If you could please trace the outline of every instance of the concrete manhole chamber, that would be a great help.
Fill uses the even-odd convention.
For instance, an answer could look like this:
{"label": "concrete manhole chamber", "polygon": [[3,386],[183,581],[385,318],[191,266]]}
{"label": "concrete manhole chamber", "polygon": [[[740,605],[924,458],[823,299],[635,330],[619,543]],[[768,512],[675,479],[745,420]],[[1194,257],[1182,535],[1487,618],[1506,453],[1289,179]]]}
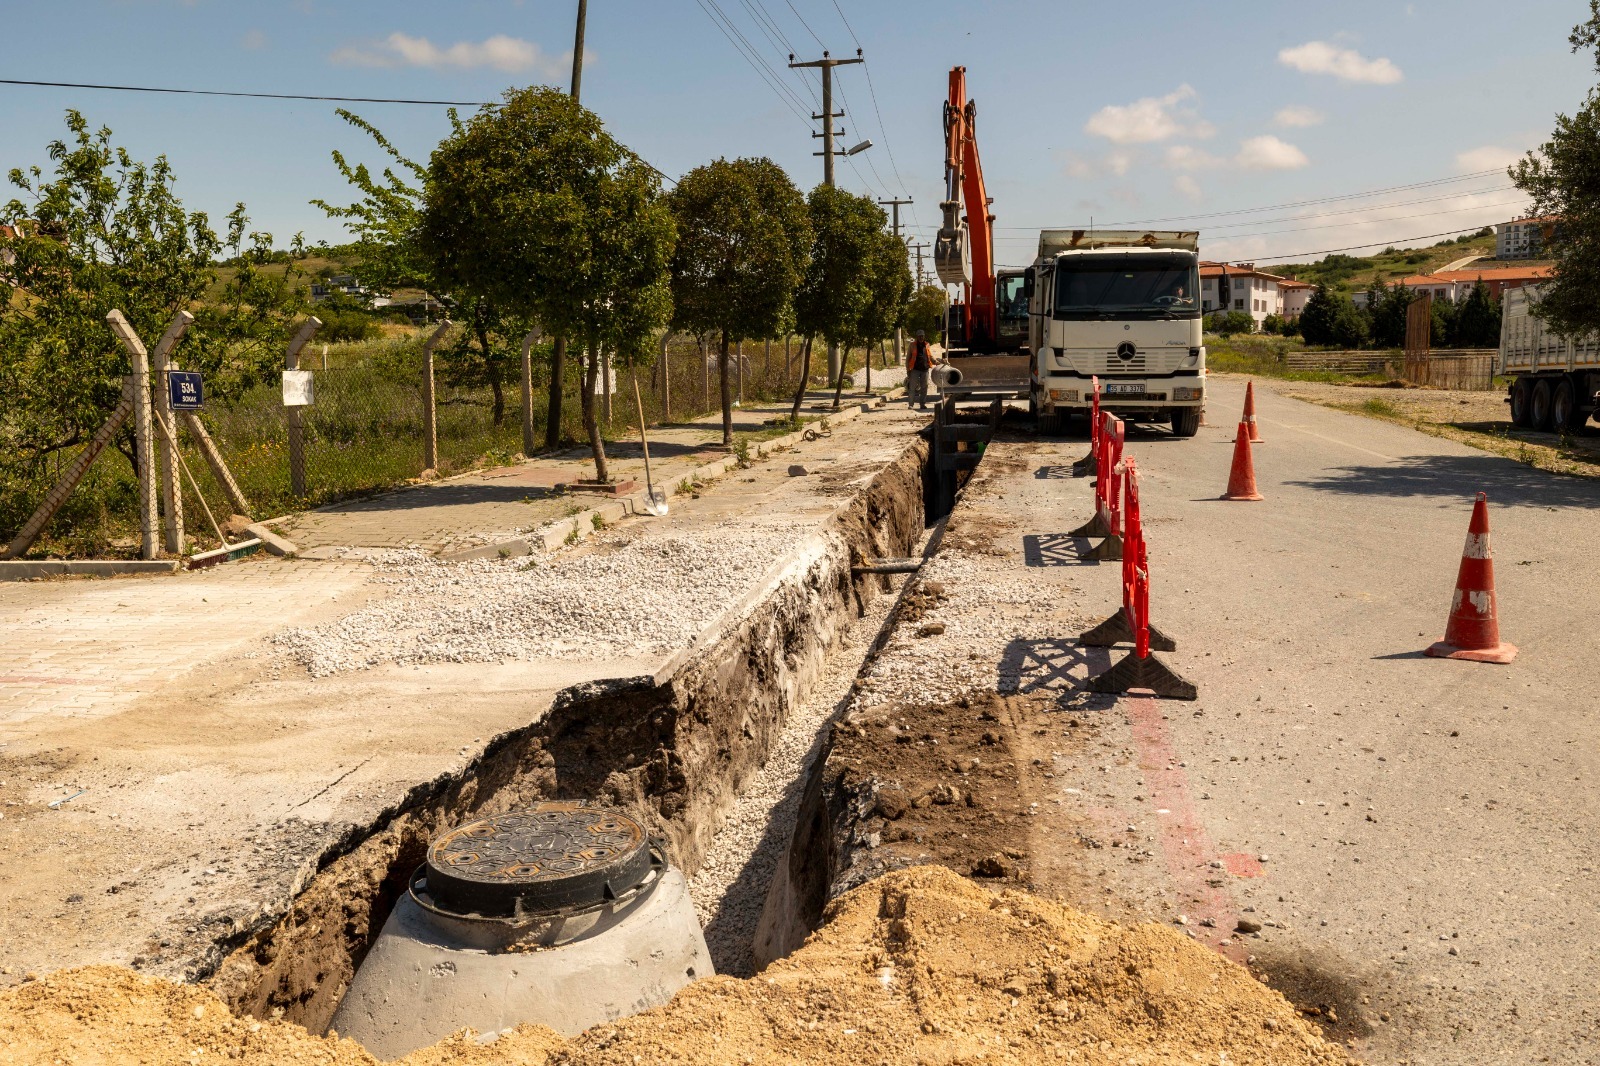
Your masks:
{"label": "concrete manhole chamber", "polygon": [[522,1023],[539,1023],[568,1034],[665,1003],[685,984],[712,973],[711,959],[681,872],[669,866],[639,823],[620,811],[579,801],[554,801],[455,827],[436,839],[354,978],[333,1019],[331,1027],[384,1059],[398,1058],[466,1026],[489,1035]]}

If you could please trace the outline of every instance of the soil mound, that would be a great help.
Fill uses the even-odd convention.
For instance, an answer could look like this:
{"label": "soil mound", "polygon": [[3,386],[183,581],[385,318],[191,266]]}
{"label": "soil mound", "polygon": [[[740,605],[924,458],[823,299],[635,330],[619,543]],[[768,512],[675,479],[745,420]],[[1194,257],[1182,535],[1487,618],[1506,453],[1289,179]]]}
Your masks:
{"label": "soil mound", "polygon": [[[942,867],[918,867],[889,874],[842,896],[830,909],[828,921],[799,952],[748,980],[714,978],[691,985],[666,1007],[589,1031],[569,1043],[543,1029],[520,1029],[484,1046],[464,1034],[405,1059],[407,1066],[492,1063],[562,1066],[651,1063],[861,1063],[1064,1062],[1091,1064],[1343,1064],[1350,1061],[1277,994],[1228,961],[1164,927],[1121,927],[1017,890],[994,893]],[[223,1059],[261,1065],[302,1060],[342,1066],[366,1066],[375,1060],[353,1042],[313,1036],[289,1023],[233,1018],[211,993],[111,968],[68,971],[0,993],[0,1063],[190,1063]]]}

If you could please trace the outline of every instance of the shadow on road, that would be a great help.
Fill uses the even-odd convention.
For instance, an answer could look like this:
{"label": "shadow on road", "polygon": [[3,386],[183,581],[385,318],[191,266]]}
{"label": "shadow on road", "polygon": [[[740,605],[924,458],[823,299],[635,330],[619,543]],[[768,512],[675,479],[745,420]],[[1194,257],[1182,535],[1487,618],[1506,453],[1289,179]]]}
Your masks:
{"label": "shadow on road", "polygon": [[1098,561],[1082,558],[1093,546],[1093,542],[1089,538],[1075,537],[1065,533],[1049,533],[1045,534],[1027,534],[1023,536],[1023,544],[1025,564],[1030,567],[1087,566],[1098,565]]}
{"label": "shadow on road", "polygon": [[1010,641],[1002,654],[998,669],[999,678],[997,691],[1002,694],[1025,694],[1051,690],[1077,691],[1085,679],[1108,668],[1111,660],[1110,649],[1081,647],[1075,641],[1075,636],[1058,638],[1016,638]]}
{"label": "shadow on road", "polygon": [[1479,490],[1487,493],[1492,504],[1511,505],[1600,507],[1600,482],[1550,473],[1504,458],[1486,454],[1471,456],[1409,456],[1391,465],[1358,465],[1334,468],[1321,477],[1286,482],[1290,485],[1341,494],[1363,496],[1414,497],[1432,496],[1469,503]]}

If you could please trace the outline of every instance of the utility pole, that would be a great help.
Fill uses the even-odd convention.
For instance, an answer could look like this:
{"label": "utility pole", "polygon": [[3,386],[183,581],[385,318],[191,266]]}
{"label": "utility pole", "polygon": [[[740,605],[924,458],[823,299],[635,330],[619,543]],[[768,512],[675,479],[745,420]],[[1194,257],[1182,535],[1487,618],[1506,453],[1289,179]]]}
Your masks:
{"label": "utility pole", "polygon": [[[563,334],[554,338],[551,361],[551,376],[547,401],[546,448],[552,450],[560,445],[564,386],[568,340]],[[578,0],[570,95],[576,103],[580,98],[586,19],[587,0]]]}
{"label": "utility pole", "polygon": [[924,262],[924,251],[928,246],[925,241],[911,242],[911,248],[915,251],[917,258],[917,266],[916,270],[917,282],[918,288],[923,287],[925,283]]}
{"label": "utility pole", "polygon": [[[790,69],[815,68],[821,70],[822,84],[822,114],[811,117],[823,120],[823,131],[820,135],[824,142],[824,150],[820,154],[824,161],[824,184],[832,186],[834,182],[834,160],[835,154],[834,137],[843,135],[843,131],[834,131],[833,119],[843,117],[844,111],[834,112],[832,104],[832,71],[835,66],[858,64],[864,61],[858,48],[857,57],[848,59],[832,59],[829,52],[824,51],[822,59],[808,62],[795,62],[791,53],[789,65]],[[813,132],[813,137],[820,136]]]}
{"label": "utility pole", "polygon": [[[877,200],[878,204],[891,207],[892,213],[892,224],[894,236],[899,240],[901,236],[900,207],[914,202],[910,197],[902,199]],[[896,365],[903,361],[905,350],[904,346],[903,327],[897,326],[895,333],[896,351]]]}
{"label": "utility pole", "polygon": [[577,102],[580,98],[581,80],[583,63],[587,0],[578,0],[570,96]]}
{"label": "utility pole", "polygon": [[[813,138],[820,136],[824,143],[824,150],[820,153],[824,163],[824,184],[830,187],[834,185],[834,162],[835,156],[834,137],[843,135],[842,129],[836,132],[833,125],[833,119],[843,117],[844,111],[834,112],[832,100],[832,71],[835,66],[863,63],[860,48],[854,59],[832,59],[828,51],[824,51],[822,60],[795,63],[794,55],[790,54],[790,69],[815,68],[821,70],[822,88],[822,114],[811,116],[823,122],[823,132],[819,135],[813,131]],[[844,371],[837,344],[830,343],[828,347],[829,380],[836,383]]]}

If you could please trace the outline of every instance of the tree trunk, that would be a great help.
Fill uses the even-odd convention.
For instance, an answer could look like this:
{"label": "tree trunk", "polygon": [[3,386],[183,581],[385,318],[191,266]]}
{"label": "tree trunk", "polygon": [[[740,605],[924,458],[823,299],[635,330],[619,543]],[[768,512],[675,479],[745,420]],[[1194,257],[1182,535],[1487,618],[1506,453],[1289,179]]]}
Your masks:
{"label": "tree trunk", "polygon": [[723,438],[722,444],[726,447],[731,447],[733,442],[732,427],[732,401],[730,375],[730,351],[727,330],[720,332],[719,356],[720,399],[722,416]]}
{"label": "tree trunk", "polygon": [[563,336],[557,336],[554,341],[552,356],[545,439],[545,447],[551,451],[560,447],[561,439],[562,406],[567,348],[567,339]]}
{"label": "tree trunk", "polygon": [[501,369],[494,361],[489,338],[481,312],[474,315],[473,327],[480,350],[487,378],[493,394],[493,425],[497,427],[502,425],[504,417],[504,399]]}
{"label": "tree trunk", "polygon": [[[850,345],[845,345],[842,351],[839,367],[839,374],[835,384],[835,392],[832,406],[834,410],[838,410],[841,406],[842,393],[848,374],[847,368],[850,351]],[[870,352],[868,358],[870,359]]]}
{"label": "tree trunk", "polygon": [[599,345],[591,344],[586,349],[586,364],[581,393],[581,404],[584,426],[588,436],[595,465],[596,480],[603,483],[610,482],[604,447],[596,414],[595,395],[603,354]]}
{"label": "tree trunk", "polygon": [[801,370],[800,382],[795,395],[790,415],[791,421],[798,421],[800,409],[809,383],[809,375],[811,366],[812,336],[808,335],[803,342],[801,356],[802,365]]}

